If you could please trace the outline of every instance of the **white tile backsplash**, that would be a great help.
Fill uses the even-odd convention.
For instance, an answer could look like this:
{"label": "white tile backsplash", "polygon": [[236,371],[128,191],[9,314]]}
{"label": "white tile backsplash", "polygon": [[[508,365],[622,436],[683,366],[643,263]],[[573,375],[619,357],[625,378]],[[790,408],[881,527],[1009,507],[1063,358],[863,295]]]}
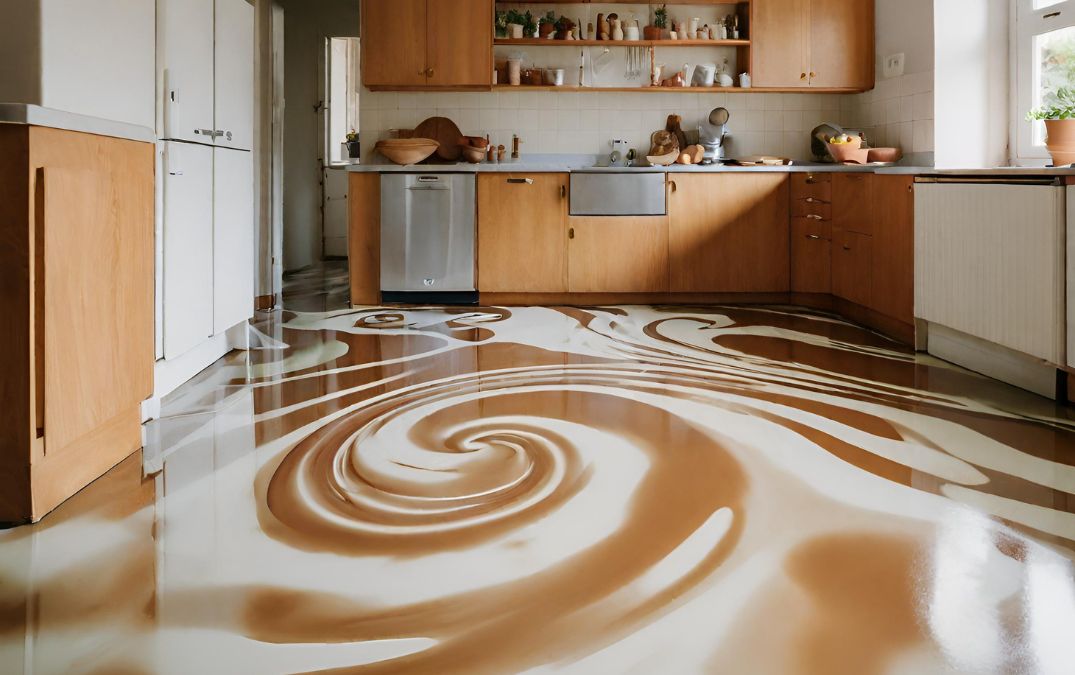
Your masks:
{"label": "white tile backsplash", "polygon": [[771,154],[809,160],[809,130],[827,121],[866,131],[873,145],[897,145],[906,153],[933,152],[933,73],[920,73],[879,81],[874,91],[850,95],[805,93],[784,94],[757,92],[715,93],[570,92],[500,90],[493,92],[361,92],[361,129],[366,153],[371,153],[376,140],[390,137],[390,129],[410,129],[431,115],[450,117],[466,135],[489,135],[494,143],[510,147],[513,133],[524,140],[524,153],[605,153],[611,138],[626,138],[641,154],[648,150],[651,133],[664,127],[668,114],[681,114],[684,128],[692,131],[714,107],[725,106],[731,113],[732,153],[736,155]]}

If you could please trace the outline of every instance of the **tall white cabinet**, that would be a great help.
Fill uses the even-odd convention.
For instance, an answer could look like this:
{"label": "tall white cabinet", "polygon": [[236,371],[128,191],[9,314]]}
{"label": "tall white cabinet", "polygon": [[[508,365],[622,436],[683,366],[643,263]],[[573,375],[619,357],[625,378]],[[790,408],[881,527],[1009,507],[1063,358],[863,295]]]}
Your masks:
{"label": "tall white cabinet", "polygon": [[253,143],[254,87],[254,7],[246,0],[157,0],[158,66],[159,99],[158,130],[161,138],[160,209],[158,264],[158,400],[233,348],[245,346],[243,325],[254,313],[255,273]]}

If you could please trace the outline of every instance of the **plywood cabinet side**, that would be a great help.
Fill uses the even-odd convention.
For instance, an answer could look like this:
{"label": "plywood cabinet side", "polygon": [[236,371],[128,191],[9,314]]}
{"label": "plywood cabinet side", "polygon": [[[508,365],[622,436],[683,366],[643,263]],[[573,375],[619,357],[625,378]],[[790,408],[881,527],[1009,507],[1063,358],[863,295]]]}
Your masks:
{"label": "plywood cabinet side", "polygon": [[790,289],[789,250],[789,184],[787,175],[780,173],[752,173],[748,174],[676,174],[671,179],[669,242],[670,291],[677,292],[786,292]]}
{"label": "plywood cabinet side", "polygon": [[376,173],[365,173],[351,172],[349,176],[348,210],[349,238],[350,301],[353,306],[380,304],[380,175]]}
{"label": "plywood cabinet side", "polygon": [[[365,87],[388,86],[425,86],[427,82],[427,71],[426,0],[380,0],[360,3],[362,35],[361,44],[361,60],[362,82]],[[445,5],[456,5],[452,3],[440,2]]]}
{"label": "plywood cabinet side", "polygon": [[912,176],[890,176],[876,175],[874,179],[873,193],[875,216],[875,230],[873,240],[873,269],[871,309],[906,324],[914,324],[914,181]]}
{"label": "plywood cabinet side", "polygon": [[456,86],[460,87],[491,86],[493,69],[493,37],[491,27],[494,21],[493,0],[455,0],[449,3],[438,0],[428,0],[426,21],[427,85],[435,87]]}
{"label": "plywood cabinet side", "polygon": [[664,292],[668,290],[669,267],[668,238],[668,216],[640,216],[636,217],[569,217],[568,290],[573,293],[641,293]]}
{"label": "plywood cabinet side", "polygon": [[488,173],[478,175],[477,186],[478,214],[478,287],[481,292],[522,292],[526,293],[565,292],[567,288],[567,174],[545,173],[523,175]]}

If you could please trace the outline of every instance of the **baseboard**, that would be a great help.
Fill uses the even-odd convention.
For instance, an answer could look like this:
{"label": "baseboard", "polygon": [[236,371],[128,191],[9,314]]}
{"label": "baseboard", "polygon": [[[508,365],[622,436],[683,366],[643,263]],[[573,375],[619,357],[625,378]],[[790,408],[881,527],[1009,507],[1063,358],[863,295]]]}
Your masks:
{"label": "baseboard", "polygon": [[928,323],[928,353],[939,358],[981,374],[1054,400],[1065,396],[1058,396],[1057,367],[1040,359],[997,345],[935,323]]}
{"label": "baseboard", "polygon": [[162,399],[196,376],[231,351],[237,349],[244,350],[249,348],[249,332],[247,323],[243,322],[222,333],[212,337],[193,349],[178,357],[167,360],[163,359],[156,362],[154,372],[154,383],[155,387],[153,396],[142,404],[142,422],[159,418]]}

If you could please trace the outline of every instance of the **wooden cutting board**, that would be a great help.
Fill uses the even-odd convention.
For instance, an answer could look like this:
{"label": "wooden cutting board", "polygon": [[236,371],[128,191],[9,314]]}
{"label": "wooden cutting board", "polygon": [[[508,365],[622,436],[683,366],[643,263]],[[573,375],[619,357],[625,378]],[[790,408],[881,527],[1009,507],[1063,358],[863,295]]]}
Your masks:
{"label": "wooden cutting board", "polygon": [[461,154],[460,141],[463,135],[457,125],[448,118],[440,117],[431,117],[420,123],[414,130],[414,137],[432,139],[438,141],[440,145],[436,152],[437,157],[449,161],[458,161]]}

